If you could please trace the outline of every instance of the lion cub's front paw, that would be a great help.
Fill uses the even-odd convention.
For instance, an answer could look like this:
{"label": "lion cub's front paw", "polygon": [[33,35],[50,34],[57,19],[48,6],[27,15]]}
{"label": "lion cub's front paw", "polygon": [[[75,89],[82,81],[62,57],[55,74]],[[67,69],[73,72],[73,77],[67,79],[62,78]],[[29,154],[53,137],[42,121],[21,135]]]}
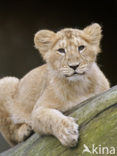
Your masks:
{"label": "lion cub's front paw", "polygon": [[63,145],[71,147],[77,146],[76,145],[78,141],[79,134],[78,129],[78,125],[77,125],[72,117],[68,117],[62,120],[59,128],[57,134],[58,132],[57,137]]}

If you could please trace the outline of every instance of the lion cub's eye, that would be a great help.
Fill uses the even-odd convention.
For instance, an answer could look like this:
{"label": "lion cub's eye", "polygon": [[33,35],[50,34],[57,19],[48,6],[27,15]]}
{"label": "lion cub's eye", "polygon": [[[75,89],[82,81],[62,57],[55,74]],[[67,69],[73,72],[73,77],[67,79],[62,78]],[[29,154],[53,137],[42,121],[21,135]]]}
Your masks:
{"label": "lion cub's eye", "polygon": [[83,45],[82,45],[78,47],[79,52],[82,52],[84,50],[85,46]]}
{"label": "lion cub's eye", "polygon": [[65,50],[62,48],[61,48],[57,50],[59,53],[65,53]]}

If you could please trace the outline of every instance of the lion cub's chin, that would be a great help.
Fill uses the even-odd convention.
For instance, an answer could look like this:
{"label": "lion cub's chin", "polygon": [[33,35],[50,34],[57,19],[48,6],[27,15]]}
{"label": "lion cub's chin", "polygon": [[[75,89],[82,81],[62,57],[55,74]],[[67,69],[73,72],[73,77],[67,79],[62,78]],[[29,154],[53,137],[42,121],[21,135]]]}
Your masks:
{"label": "lion cub's chin", "polygon": [[67,77],[66,78],[70,81],[75,81],[82,80],[85,74],[74,74],[74,75]]}

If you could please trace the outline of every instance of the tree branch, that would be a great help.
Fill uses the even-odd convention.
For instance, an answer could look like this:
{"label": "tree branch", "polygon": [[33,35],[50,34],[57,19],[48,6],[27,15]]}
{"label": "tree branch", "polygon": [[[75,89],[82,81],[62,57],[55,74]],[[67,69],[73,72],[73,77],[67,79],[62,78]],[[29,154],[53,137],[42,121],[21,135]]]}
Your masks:
{"label": "tree branch", "polygon": [[[73,108],[69,111],[64,114],[66,114],[71,116],[75,118],[80,126],[80,138],[77,147],[73,148],[69,148],[62,146],[58,140],[53,136],[40,136],[37,134],[35,134],[29,138],[29,139],[22,143],[7,151],[0,154],[0,156],[72,156],[83,156],[82,152],[84,148],[83,145],[86,144],[91,150],[93,144],[98,147],[100,144],[100,147],[108,147],[114,146],[116,149],[116,153],[117,151],[117,146],[116,148],[117,142],[116,144],[117,138],[117,85],[109,90],[101,94],[91,98],[85,101]],[[85,156],[89,153],[84,153]]]}

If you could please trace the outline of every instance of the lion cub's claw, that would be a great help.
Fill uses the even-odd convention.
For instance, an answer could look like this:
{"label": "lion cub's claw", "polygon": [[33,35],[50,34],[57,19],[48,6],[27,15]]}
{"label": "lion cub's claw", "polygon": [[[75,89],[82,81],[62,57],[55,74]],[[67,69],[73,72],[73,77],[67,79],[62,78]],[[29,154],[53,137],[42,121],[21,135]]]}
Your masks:
{"label": "lion cub's claw", "polygon": [[73,118],[69,117],[66,118],[68,119],[63,119],[61,124],[62,124],[59,129],[58,139],[59,139],[61,143],[65,146],[72,147],[76,146],[76,145],[78,141],[79,134],[78,130],[78,126],[75,122]]}

